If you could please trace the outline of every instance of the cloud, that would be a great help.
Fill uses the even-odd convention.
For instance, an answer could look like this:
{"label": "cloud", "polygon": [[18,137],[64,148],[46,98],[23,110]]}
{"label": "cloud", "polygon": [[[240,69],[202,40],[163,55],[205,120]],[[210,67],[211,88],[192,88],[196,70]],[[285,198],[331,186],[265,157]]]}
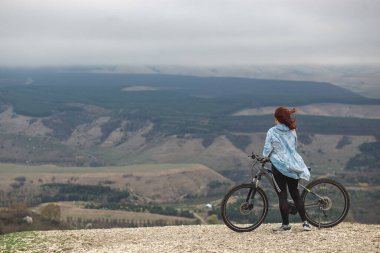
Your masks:
{"label": "cloud", "polygon": [[82,64],[165,64],[200,65],[262,64],[341,64],[380,63],[380,33],[377,27],[380,22],[380,1],[363,0],[317,1],[289,0],[280,1],[270,0],[255,1],[197,0],[193,1],[183,0],[106,0],[1,0],[0,5],[0,65],[59,65]]}

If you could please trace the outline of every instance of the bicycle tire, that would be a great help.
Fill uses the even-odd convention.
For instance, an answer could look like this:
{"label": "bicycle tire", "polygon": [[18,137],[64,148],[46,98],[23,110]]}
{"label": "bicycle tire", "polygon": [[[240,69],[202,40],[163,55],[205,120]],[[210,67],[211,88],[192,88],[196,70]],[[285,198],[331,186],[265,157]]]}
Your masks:
{"label": "bicycle tire", "polygon": [[[347,191],[343,185],[336,181],[328,178],[321,178],[316,180],[309,183],[306,187],[308,190],[303,190],[301,197],[304,202],[305,206],[306,216],[307,221],[312,225],[318,227],[327,228],[335,226],[342,222],[346,216],[349,210],[350,206],[350,200],[349,195]],[[333,200],[331,200],[331,195],[327,197],[330,193],[322,195],[323,191],[322,185],[326,187],[330,187],[340,193],[342,199],[340,200],[343,204],[343,209],[340,211],[338,211],[338,216],[332,220],[326,221],[321,222],[320,217],[324,211],[318,210],[315,212],[319,212],[317,220],[310,209],[306,208],[308,204],[308,202],[317,200],[317,198],[313,196],[313,192],[322,196],[330,202],[328,210],[332,215],[333,211],[330,211],[334,204],[335,204]],[[322,189],[318,189],[319,186]],[[314,200],[310,199],[314,198]]]}
{"label": "bicycle tire", "polygon": [[232,188],[225,196],[222,201],[221,206],[221,214],[223,221],[227,227],[236,232],[248,232],[252,231],[261,225],[268,213],[268,199],[265,193],[260,187],[256,188],[256,191],[255,198],[257,194],[262,202],[262,206],[263,210],[262,211],[259,215],[257,219],[254,223],[247,227],[240,227],[233,223],[229,218],[229,214],[227,210],[227,205],[228,201],[233,194],[239,190],[244,189],[249,190],[255,187],[253,184],[242,184]]}

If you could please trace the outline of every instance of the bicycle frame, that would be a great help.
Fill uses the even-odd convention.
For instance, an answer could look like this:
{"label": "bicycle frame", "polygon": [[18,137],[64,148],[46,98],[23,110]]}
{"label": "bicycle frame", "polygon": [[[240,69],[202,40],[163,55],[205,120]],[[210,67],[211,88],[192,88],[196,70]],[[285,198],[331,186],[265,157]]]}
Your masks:
{"label": "bicycle frame", "polygon": [[[253,177],[253,170],[255,167],[259,162],[257,161],[253,161],[251,165],[252,177],[252,183],[255,187],[250,190],[247,197],[246,202],[249,204],[254,204],[252,203],[256,192],[256,188],[259,187],[262,176],[266,177],[270,183],[273,189],[276,191],[276,188],[274,184],[273,178],[273,174],[271,169],[265,167],[266,163],[261,163],[261,165],[257,173]],[[323,197],[320,196],[304,186],[303,184],[299,183],[298,182],[298,187],[300,187],[305,190],[317,197],[319,200],[323,201]],[[306,205],[305,203],[305,209],[308,208],[319,208],[323,213],[326,217],[326,213],[321,209],[321,205],[317,203],[316,204],[312,204]]]}

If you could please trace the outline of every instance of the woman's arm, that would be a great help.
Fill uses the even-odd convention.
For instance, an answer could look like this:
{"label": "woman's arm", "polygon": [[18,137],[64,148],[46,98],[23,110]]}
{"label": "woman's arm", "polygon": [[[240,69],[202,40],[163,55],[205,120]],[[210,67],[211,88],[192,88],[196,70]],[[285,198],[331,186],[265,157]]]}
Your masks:
{"label": "woman's arm", "polygon": [[294,143],[295,147],[295,149],[296,151],[298,147],[296,130],[292,130],[292,132],[295,138],[295,145]]}
{"label": "woman's arm", "polygon": [[273,149],[272,142],[272,135],[270,129],[267,133],[264,146],[263,151],[263,156],[265,157],[269,157]]}

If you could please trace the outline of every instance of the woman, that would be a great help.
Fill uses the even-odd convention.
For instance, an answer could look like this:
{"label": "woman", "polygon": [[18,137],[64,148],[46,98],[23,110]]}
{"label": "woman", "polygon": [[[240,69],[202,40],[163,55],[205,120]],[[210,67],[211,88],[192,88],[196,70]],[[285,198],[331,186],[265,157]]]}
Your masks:
{"label": "woman", "polygon": [[310,178],[310,173],[302,158],[297,152],[297,146],[296,123],[292,115],[296,111],[293,107],[291,110],[285,107],[278,107],[274,113],[275,121],[275,126],[269,129],[266,138],[263,152],[263,156],[270,158],[272,165],[273,179],[277,194],[279,199],[279,203],[282,220],[282,224],[281,227],[273,229],[274,232],[286,232],[291,230],[291,226],[289,224],[289,207],[287,199],[287,186],[303,223],[303,231],[311,231],[310,225],[306,222],[304,204],[300,196],[298,189],[298,182],[301,178],[308,181]]}

